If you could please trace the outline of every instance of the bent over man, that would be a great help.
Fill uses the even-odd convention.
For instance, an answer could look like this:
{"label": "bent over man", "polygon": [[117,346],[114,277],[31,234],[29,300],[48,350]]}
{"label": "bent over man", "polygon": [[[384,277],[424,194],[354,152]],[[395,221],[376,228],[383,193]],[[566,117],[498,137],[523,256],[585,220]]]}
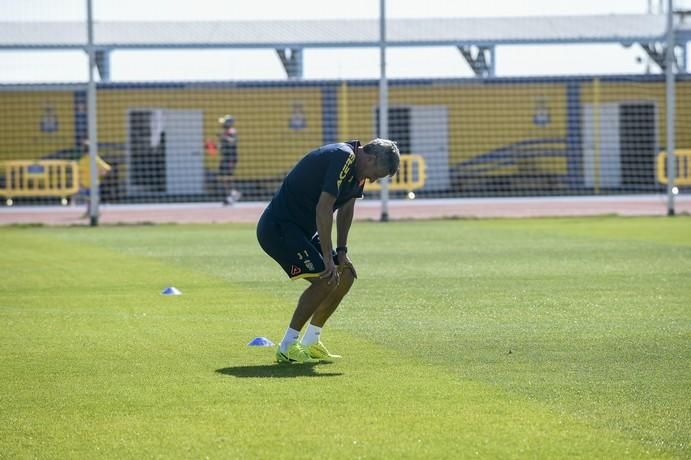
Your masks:
{"label": "bent over man", "polygon": [[[375,139],[363,146],[357,141],[325,145],[305,155],[289,173],[261,217],[257,227],[257,238],[263,250],[279,264],[291,279],[305,278],[310,284],[300,296],[288,328],[276,352],[276,360],[280,363],[311,363],[340,357],[329,352],[320,339],[321,329],[350,289],[358,274],[348,256],[348,234],[353,218],[355,199],[362,197],[366,179],[372,181],[396,174],[400,161],[399,150],[394,142],[384,139]],[[336,210],[337,244],[335,250],[332,243],[333,214]],[[309,320],[309,324],[299,342],[300,331]]]}

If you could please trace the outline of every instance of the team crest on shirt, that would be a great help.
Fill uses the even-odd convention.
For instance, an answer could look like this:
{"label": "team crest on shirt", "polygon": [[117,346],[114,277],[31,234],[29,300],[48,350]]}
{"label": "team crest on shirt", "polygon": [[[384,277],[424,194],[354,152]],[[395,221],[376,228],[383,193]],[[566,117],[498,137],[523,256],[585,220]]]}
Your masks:
{"label": "team crest on shirt", "polygon": [[300,268],[294,265],[292,265],[290,270],[290,274],[291,276],[295,276],[301,273],[302,271]]}

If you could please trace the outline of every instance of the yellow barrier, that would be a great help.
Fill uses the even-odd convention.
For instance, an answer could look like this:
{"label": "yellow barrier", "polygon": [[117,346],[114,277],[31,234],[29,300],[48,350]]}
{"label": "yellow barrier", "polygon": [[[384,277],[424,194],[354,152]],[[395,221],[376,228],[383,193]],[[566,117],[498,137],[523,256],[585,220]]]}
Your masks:
{"label": "yellow barrier", "polygon": [[15,197],[54,197],[61,198],[62,204],[67,204],[68,198],[76,194],[79,189],[78,165],[75,161],[57,160],[42,160],[38,161],[22,160],[8,161],[1,163],[0,176],[4,176],[0,190],[0,194],[6,198],[7,205],[11,206]]}
{"label": "yellow barrier", "polygon": [[[426,177],[425,168],[425,163],[424,158],[420,155],[409,154],[411,155],[401,155],[401,160],[399,170],[389,181],[388,189],[393,191],[396,190],[401,190],[410,192],[424,187]],[[374,191],[381,190],[381,185],[378,181],[374,183],[369,183],[365,186],[365,190],[370,191]]]}
{"label": "yellow barrier", "polygon": [[[691,150],[681,149],[683,150],[675,150],[676,170],[676,176],[673,184],[681,186],[691,185]],[[666,152],[661,152],[657,155],[656,168],[657,181],[663,184],[667,184],[668,181],[666,165],[667,160],[667,156]]]}

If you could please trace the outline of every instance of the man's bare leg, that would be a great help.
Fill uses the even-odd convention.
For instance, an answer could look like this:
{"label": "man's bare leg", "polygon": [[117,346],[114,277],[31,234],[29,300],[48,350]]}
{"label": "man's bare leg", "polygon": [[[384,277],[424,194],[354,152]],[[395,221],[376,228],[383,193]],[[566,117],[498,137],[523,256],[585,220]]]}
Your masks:
{"label": "man's bare leg", "polygon": [[310,324],[321,328],[329,318],[336,310],[345,296],[349,291],[353,284],[355,279],[351,270],[347,267],[340,269],[339,267],[340,277],[340,281],[336,288],[332,290],[330,294],[318,305],[311,318]]}
{"label": "man's bare leg", "polygon": [[320,306],[334,290],[334,286],[327,283],[327,281],[319,278],[308,278],[310,285],[302,294],[299,299],[298,303],[290,323],[290,327],[295,330],[300,331],[305,324],[315,313]]}
{"label": "man's bare leg", "polygon": [[325,323],[338,307],[345,296],[353,285],[355,279],[352,271],[348,267],[344,270],[339,268],[340,276],[340,280],[339,284],[327,297],[319,306],[313,315],[309,324],[301,340],[301,344],[309,351],[311,357],[322,360],[326,360],[338,358],[342,356],[330,353],[320,340],[322,327]]}
{"label": "man's bare leg", "polygon": [[318,278],[308,278],[310,285],[302,294],[299,299],[290,324],[280,344],[276,353],[276,358],[279,363],[286,362],[311,363],[317,361],[311,358],[309,354],[299,347],[296,348],[292,346],[297,343],[300,331],[304,325],[334,289],[333,285],[328,284],[328,281]]}

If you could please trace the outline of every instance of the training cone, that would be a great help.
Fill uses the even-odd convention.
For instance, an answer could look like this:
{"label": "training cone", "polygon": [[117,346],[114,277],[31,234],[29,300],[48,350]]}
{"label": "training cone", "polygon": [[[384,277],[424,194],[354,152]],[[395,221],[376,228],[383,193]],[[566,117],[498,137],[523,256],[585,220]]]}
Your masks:
{"label": "training cone", "polygon": [[163,295],[173,296],[176,295],[182,295],[182,292],[176,288],[171,286],[164,289],[161,293]]}
{"label": "training cone", "polygon": [[273,347],[274,343],[270,340],[268,338],[262,337],[256,337],[251,341],[247,344],[248,346],[263,347]]}

